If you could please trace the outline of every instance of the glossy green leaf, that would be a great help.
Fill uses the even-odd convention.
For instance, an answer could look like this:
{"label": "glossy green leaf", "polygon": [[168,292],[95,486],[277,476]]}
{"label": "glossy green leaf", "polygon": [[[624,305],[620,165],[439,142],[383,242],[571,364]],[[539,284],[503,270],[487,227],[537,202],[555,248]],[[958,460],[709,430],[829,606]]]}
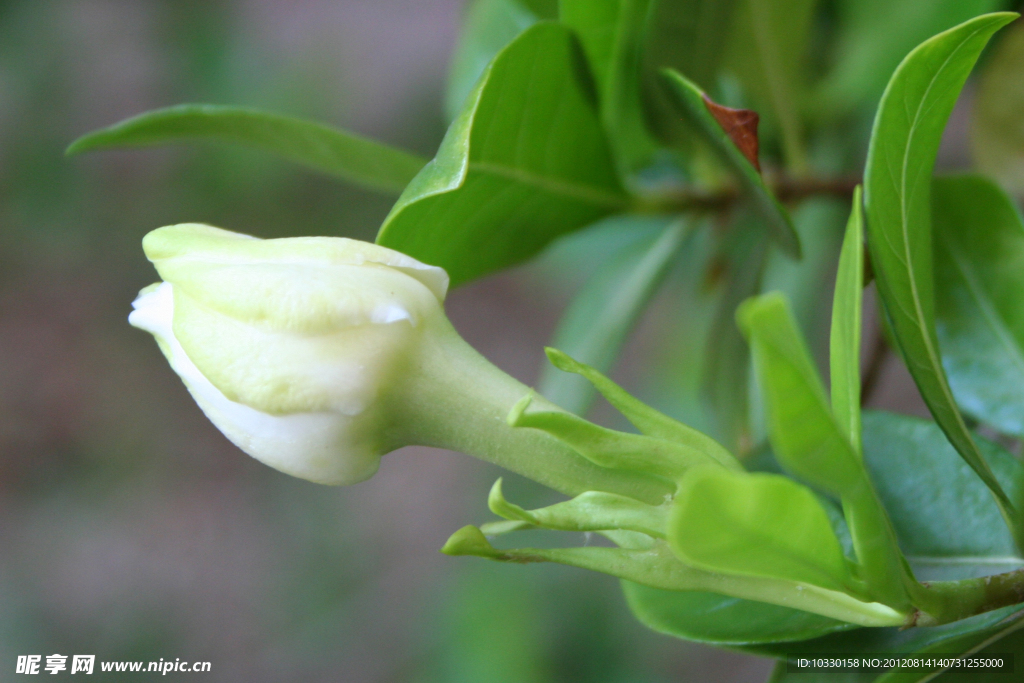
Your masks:
{"label": "glossy green leaf", "polygon": [[986,174],[998,180],[1003,187],[1018,195],[1024,192],[1024,118],[1019,114],[1024,108],[1024,80],[1020,76],[1024,69],[1024,22],[1007,28],[983,68],[974,105],[971,134],[972,151],[977,167]]}
{"label": "glossy green leaf", "polygon": [[862,317],[863,283],[863,221],[861,192],[859,186],[854,194],[852,209],[843,244],[839,264],[833,304],[830,349],[830,374],[832,410],[837,422],[856,453],[861,453],[860,368],[860,352]]}
{"label": "glossy green leaf", "polygon": [[821,103],[829,114],[856,108],[867,102],[874,102],[884,90],[887,80],[904,56],[918,44],[932,36],[982,14],[1000,9],[1008,4],[1000,0],[843,0],[837,4],[839,24],[835,65],[824,83]]}
{"label": "glossy green leaf", "polygon": [[765,122],[774,123],[780,134],[787,167],[796,173],[805,172],[807,163],[803,139],[802,108],[807,88],[807,62],[813,16],[818,0],[742,0],[729,46],[729,63],[739,75],[745,90],[754,100],[755,108],[760,112],[769,114]]}
{"label": "glossy green leaf", "polygon": [[855,591],[856,583],[848,569],[844,555],[827,515],[815,496],[809,489],[783,476],[767,474],[738,474],[719,469],[693,469],[682,479],[669,520],[668,541],[674,553],[686,563],[707,571],[750,576],[758,576],[798,582],[838,591]]}
{"label": "glossy green leaf", "polygon": [[942,131],[969,72],[992,34],[1017,16],[1010,12],[979,17],[926,41],[907,56],[893,76],[880,103],[873,128],[865,175],[865,201],[868,224],[868,240],[877,286],[903,356],[926,404],[957,450],[989,486],[1004,509],[1004,517],[1012,519],[1012,504],[983,460],[956,405],[942,366],[935,329],[930,196],[932,175]]}
{"label": "glossy green leaf", "polygon": [[823,386],[784,298],[775,292],[746,301],[737,313],[738,321],[750,341],[756,376],[764,397],[770,438],[775,454],[787,470],[841,499],[864,579],[877,597],[891,605],[906,605],[907,597],[902,583],[903,567],[893,530],[867,476],[860,459],[828,404]]}
{"label": "glossy green leaf", "polygon": [[[690,221],[682,219],[668,224],[660,234],[614,256],[611,261],[598,267],[567,308],[554,334],[552,345],[599,371],[606,372],[612,367],[627,337],[668,272],[691,230]],[[557,371],[553,366],[547,366],[541,374],[538,391],[550,400],[573,413],[584,415],[593,401],[595,391],[593,385],[582,376]]]}
{"label": "glossy green leaf", "polygon": [[[999,509],[984,485],[950,445],[934,422],[889,413],[867,412],[864,417],[864,457],[880,497],[889,512],[899,543],[920,580],[954,580],[1010,571],[1024,567],[1024,563],[1015,547],[1012,535],[1001,521]],[[1000,483],[1013,496],[1019,495],[1024,484],[1024,468],[1016,458],[992,442],[978,438],[979,449]]]}
{"label": "glossy green leaf", "polygon": [[67,148],[68,155],[96,150],[164,145],[193,140],[206,140],[239,144],[267,151],[316,170],[372,189],[400,193],[424,166],[427,161],[410,153],[322,124],[253,109],[205,104],[186,104],[148,112],[81,137]]}
{"label": "glossy green leaf", "polygon": [[663,81],[666,85],[679,113],[691,123],[726,167],[733,172],[755,210],[767,224],[774,238],[781,247],[794,257],[800,257],[800,244],[789,215],[767,187],[758,171],[736,146],[705,105],[705,93],[692,82],[675,71],[665,69],[662,73]]}
{"label": "glossy green leaf", "polygon": [[593,94],[580,67],[580,47],[569,28],[542,21],[523,32],[492,61],[446,135],[437,154],[405,190],[382,225],[377,242],[447,270],[454,286],[529,258],[556,237],[581,227],[628,205],[595,106]]}
{"label": "glossy green leaf", "polygon": [[1024,291],[1024,223],[1013,201],[992,182],[981,176],[935,178],[933,185],[933,216],[935,237],[937,329],[943,362],[955,399],[964,411],[1008,434],[1024,436],[1024,309],[1020,304]]}
{"label": "glossy green leaf", "polygon": [[657,632],[693,641],[725,646],[737,646],[806,640],[834,632],[852,629],[854,625],[814,614],[781,606],[698,591],[667,591],[625,581],[622,585],[627,602],[636,617],[647,627]]}
{"label": "glossy green leaf", "polygon": [[577,361],[557,349],[547,348],[546,353],[553,366],[564,372],[577,374],[593,385],[598,391],[638,429],[646,436],[676,443],[700,452],[730,469],[743,470],[742,466],[728,451],[710,437],[652,408],[631,395],[595,369]]}
{"label": "glossy green leaf", "polygon": [[495,55],[523,31],[538,21],[539,17],[525,4],[517,0],[475,0],[466,6],[458,39],[449,69],[447,90],[445,96],[445,111],[449,121],[457,117],[473,88]]}
{"label": "glossy green leaf", "polygon": [[647,131],[642,98],[642,66],[643,42],[646,32],[651,6],[657,0],[559,0],[559,18],[562,23],[574,29],[580,38],[596,81],[600,102],[601,117],[614,148],[622,176],[628,178],[630,173],[648,161],[656,146]]}

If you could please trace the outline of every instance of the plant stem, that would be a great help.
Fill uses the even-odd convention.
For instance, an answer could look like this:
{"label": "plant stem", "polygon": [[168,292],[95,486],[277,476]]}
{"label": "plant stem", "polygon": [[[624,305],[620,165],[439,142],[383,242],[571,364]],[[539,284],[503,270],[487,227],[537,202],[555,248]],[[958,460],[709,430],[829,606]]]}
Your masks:
{"label": "plant stem", "polygon": [[[401,383],[403,391],[392,398],[395,417],[387,429],[391,448],[407,445],[422,445],[456,450],[503,467],[568,495],[576,495],[585,491],[602,491],[624,495],[655,505],[660,504],[675,491],[673,484],[650,475],[602,467],[586,459],[562,441],[538,429],[510,427],[506,421],[510,410],[530,389],[493,365],[461,338],[443,314],[425,322],[419,353],[410,362]],[[545,410],[563,411],[538,395],[534,403]]]}
{"label": "plant stem", "polygon": [[[720,211],[730,208],[743,199],[743,194],[738,187],[728,187],[723,189],[711,192],[687,188],[650,193],[637,201],[635,210],[647,213],[676,213],[690,210],[707,211]],[[768,178],[768,185],[779,200],[783,202],[792,202],[818,195],[830,195],[849,200],[852,196],[854,189],[860,182],[860,178],[830,178],[794,177],[782,175]]]}
{"label": "plant stem", "polygon": [[906,626],[933,626],[951,622],[1004,607],[1024,602],[1024,568],[1011,572],[979,578],[956,581],[922,582],[914,592],[913,599],[918,608],[908,619]]}

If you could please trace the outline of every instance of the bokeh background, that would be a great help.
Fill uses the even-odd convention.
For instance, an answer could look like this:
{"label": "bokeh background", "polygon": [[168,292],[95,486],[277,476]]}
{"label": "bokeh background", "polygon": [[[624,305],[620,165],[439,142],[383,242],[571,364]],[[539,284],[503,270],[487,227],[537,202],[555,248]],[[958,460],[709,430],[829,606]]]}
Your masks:
{"label": "bokeh background", "polygon": [[[256,152],[212,146],[100,153],[67,160],[62,151],[78,135],[151,108],[192,101],[255,106],[332,123],[431,156],[444,133],[442,93],[463,7],[458,0],[0,0],[0,680],[10,680],[17,654],[95,654],[99,660],[207,660],[213,673],[176,675],[197,680],[403,682],[607,682],[764,681],[772,665],[766,660],[714,650],[647,632],[629,615],[614,578],[558,566],[507,566],[437,553],[451,531],[490,519],[484,500],[498,470],[458,454],[414,447],[388,455],[375,479],[347,489],[324,487],[286,477],[242,455],[205,420],[148,335],[128,327],[126,318],[137,290],[157,279],[139,248],[142,235],[161,225],[196,220],[265,237],[318,233],[372,239],[393,198],[354,189]],[[560,311],[582,274],[566,267],[557,247],[541,261],[458,289],[449,296],[449,316],[468,340],[506,371],[532,384]],[[615,374],[630,387],[657,398],[658,362],[685,364],[685,350],[671,343],[687,313],[664,295],[654,303]],[[912,386],[894,361],[886,366],[876,403],[923,414]],[[944,153],[945,165],[966,165],[963,107],[959,108]],[[516,478],[510,493],[528,505],[544,502],[547,494]],[[684,264],[673,278],[694,279]]]}

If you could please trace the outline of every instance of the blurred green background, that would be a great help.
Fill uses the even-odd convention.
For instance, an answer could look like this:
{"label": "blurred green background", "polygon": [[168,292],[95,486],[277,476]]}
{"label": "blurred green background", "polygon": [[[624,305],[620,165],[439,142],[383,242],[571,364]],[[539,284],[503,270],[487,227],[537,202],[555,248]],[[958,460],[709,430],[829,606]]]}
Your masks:
{"label": "blurred green background", "polygon": [[[62,149],[80,134],[151,108],[190,101],[248,105],[319,119],[431,156],[444,132],[442,93],[462,9],[460,0],[12,0],[0,3],[0,681],[13,679],[17,654],[95,654],[98,660],[207,660],[212,674],[172,674],[168,677],[229,681],[531,681],[761,681],[769,662],[699,647],[644,631],[628,613],[614,578],[556,566],[503,566],[437,553],[451,531],[487,519],[486,491],[499,472],[461,455],[413,448],[387,456],[376,478],[349,489],[327,488],[286,477],[241,454],[206,421],[149,337],[125,323],[135,293],[157,277],[139,249],[143,234],[166,223],[200,221],[265,237],[311,234],[372,238],[393,199],[354,189],[255,152],[214,146],[101,153],[66,160]],[[449,314],[467,339],[506,370],[532,383],[565,295],[546,286],[542,268],[490,278],[452,293]],[[518,501],[538,502],[545,494],[518,479],[509,484]]]}

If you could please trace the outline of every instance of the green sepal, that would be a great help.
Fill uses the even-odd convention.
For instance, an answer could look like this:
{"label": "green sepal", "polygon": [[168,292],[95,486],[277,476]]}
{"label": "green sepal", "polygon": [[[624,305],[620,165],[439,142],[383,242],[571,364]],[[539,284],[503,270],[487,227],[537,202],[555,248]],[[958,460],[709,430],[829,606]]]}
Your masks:
{"label": "green sepal", "polygon": [[528,522],[517,520],[501,520],[480,525],[480,530],[487,536],[496,536],[522,530],[536,528]]}
{"label": "green sepal", "polygon": [[667,516],[667,508],[647,505],[626,496],[594,491],[584,493],[570,500],[544,508],[528,511],[506,500],[502,491],[502,481],[500,477],[492,487],[488,499],[488,506],[493,513],[508,520],[513,520],[548,529],[584,532],[610,530],[628,530],[643,533],[653,537],[664,538]]}
{"label": "green sepal", "polygon": [[880,604],[861,601],[845,593],[827,590],[811,585],[760,577],[733,576],[704,571],[682,564],[664,541],[655,541],[643,549],[588,547],[546,549],[530,548],[506,550],[494,548],[480,529],[467,525],[451,536],[440,552],[454,556],[475,556],[498,561],[519,563],[552,562],[605,573],[650,587],[676,591],[704,591],[791,607],[864,626],[890,626],[903,624],[906,615]]}
{"label": "green sepal", "polygon": [[[681,252],[692,246],[697,234],[693,217],[684,217],[664,220],[664,227],[650,238],[641,240],[628,248],[616,250],[613,256],[603,263],[592,265],[593,273],[580,288],[564,311],[553,336],[552,345],[567,350],[596,369],[606,371],[615,364],[628,337],[675,265]],[[595,386],[584,377],[560,371],[553,365],[545,365],[537,384],[538,392],[570,412],[585,417],[595,397]],[[650,221],[649,217],[633,214],[619,219],[621,223],[632,223],[636,228]]]}
{"label": "green sepal", "polygon": [[575,360],[560,350],[548,347],[545,351],[552,365],[565,372],[577,374],[585,378],[601,393],[603,397],[645,435],[655,438],[674,442],[701,452],[729,469],[740,471],[744,468],[735,457],[714,439],[652,408],[631,395],[603,374],[590,366]]}
{"label": "green sepal", "polygon": [[542,430],[568,444],[582,456],[600,466],[617,469],[631,470],[656,475],[675,482],[691,467],[718,464],[701,451],[676,443],[641,435],[630,434],[601,427],[570,413],[549,411],[527,412],[535,396],[532,392],[515,404],[508,416],[508,424],[513,427],[524,427]]}

